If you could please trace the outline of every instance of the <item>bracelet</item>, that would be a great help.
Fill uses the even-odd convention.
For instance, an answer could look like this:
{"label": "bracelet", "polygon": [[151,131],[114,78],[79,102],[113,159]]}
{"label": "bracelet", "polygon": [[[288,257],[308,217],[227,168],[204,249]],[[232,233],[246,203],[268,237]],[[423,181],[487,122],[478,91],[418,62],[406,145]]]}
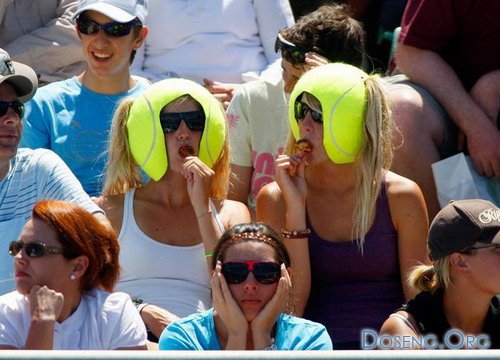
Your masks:
{"label": "bracelet", "polygon": [[308,228],[304,230],[294,230],[290,231],[286,229],[283,228],[281,231],[281,235],[283,238],[290,239],[295,239],[306,238],[311,234],[311,230]]}
{"label": "bracelet", "polygon": [[211,257],[213,256],[213,252],[205,252],[205,257],[208,257],[206,258]]}
{"label": "bracelet", "polygon": [[197,215],[197,220],[198,220],[205,216],[209,214],[212,214],[212,210],[210,209],[205,212],[199,215]]}

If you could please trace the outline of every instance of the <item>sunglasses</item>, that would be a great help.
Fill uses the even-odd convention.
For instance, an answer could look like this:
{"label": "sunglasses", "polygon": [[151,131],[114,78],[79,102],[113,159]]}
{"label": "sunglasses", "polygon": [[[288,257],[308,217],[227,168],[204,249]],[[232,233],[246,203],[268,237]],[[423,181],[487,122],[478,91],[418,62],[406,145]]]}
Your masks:
{"label": "sunglasses", "polygon": [[239,284],[245,281],[251,271],[258,282],[262,284],[272,284],[278,282],[281,276],[281,266],[274,262],[262,262],[250,261],[235,262],[227,262],[222,265],[221,271],[224,276],[227,283],[230,284]]}
{"label": "sunglasses", "polygon": [[102,30],[108,35],[114,37],[120,37],[128,35],[131,31],[134,26],[142,26],[141,21],[137,18],[131,21],[126,23],[122,23],[114,21],[102,25],[92,20],[84,18],[78,18],[77,23],[77,27],[80,32],[86,35],[90,35],[96,33],[100,30]]}
{"label": "sunglasses", "polygon": [[173,133],[179,128],[181,121],[184,121],[188,127],[192,131],[203,131],[205,123],[205,114],[201,109],[196,111],[184,112],[170,112],[160,113],[160,122],[164,133]]}
{"label": "sunglasses", "polygon": [[43,243],[39,242],[31,242],[26,244],[20,241],[12,241],[9,245],[9,253],[11,256],[15,256],[24,248],[27,256],[31,258],[36,258],[45,256],[51,254],[61,254],[65,251],[63,249],[55,247],[50,247]]}
{"label": "sunglasses", "polygon": [[18,115],[21,119],[24,115],[24,104],[18,100],[14,100],[16,101],[8,102],[0,101],[0,116],[4,116],[7,112],[10,106]]}
{"label": "sunglasses", "polygon": [[293,64],[303,64],[305,61],[305,55],[308,51],[294,44],[283,38],[283,37],[279,32],[275,44],[275,52],[281,52],[282,58],[289,61]]}
{"label": "sunglasses", "polygon": [[479,246],[473,247],[475,246],[468,247],[461,251],[459,252],[464,253],[469,253],[474,250],[487,249],[489,248],[494,249],[500,249],[500,244],[490,244],[483,246]]}
{"label": "sunglasses", "polygon": [[294,107],[295,117],[297,121],[302,120],[304,120],[308,112],[310,113],[312,118],[314,122],[321,123],[322,125],[323,121],[323,117],[321,112],[311,109],[310,106],[304,103],[297,100]]}

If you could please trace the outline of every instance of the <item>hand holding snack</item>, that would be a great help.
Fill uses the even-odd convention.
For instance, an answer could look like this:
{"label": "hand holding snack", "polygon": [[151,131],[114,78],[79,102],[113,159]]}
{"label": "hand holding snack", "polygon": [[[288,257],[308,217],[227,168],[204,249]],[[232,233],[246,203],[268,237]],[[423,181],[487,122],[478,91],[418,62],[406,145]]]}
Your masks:
{"label": "hand holding snack", "polygon": [[298,164],[300,164],[305,157],[312,151],[313,147],[313,146],[308,139],[299,139],[293,146],[292,151],[292,155],[293,155],[297,158],[298,162],[296,166],[293,162],[289,168],[289,172],[291,176],[295,176],[296,174]]}

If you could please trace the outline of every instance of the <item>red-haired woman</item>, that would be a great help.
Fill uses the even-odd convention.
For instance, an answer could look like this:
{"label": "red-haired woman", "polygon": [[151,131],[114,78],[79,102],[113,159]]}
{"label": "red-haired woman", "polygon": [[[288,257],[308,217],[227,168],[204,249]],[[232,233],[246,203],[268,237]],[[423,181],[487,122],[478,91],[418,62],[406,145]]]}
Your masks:
{"label": "red-haired woman", "polygon": [[146,330],[128,295],[121,293],[111,293],[119,275],[119,246],[115,233],[101,224],[95,217],[79,206],[67,202],[43,200],[37,203],[33,209],[32,218],[25,226],[19,239],[10,243],[9,252],[14,258],[16,291],[0,296],[0,349],[91,349],[100,350],[123,349],[146,349]]}

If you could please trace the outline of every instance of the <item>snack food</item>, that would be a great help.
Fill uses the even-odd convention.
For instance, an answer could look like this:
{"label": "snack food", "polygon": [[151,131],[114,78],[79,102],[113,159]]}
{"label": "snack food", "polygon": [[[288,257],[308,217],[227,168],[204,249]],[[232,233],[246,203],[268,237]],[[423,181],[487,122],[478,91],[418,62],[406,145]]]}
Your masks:
{"label": "snack food", "polygon": [[313,146],[312,145],[308,139],[299,139],[293,146],[293,153],[301,158],[301,159],[311,151],[312,151]]}
{"label": "snack food", "polygon": [[[308,139],[300,139],[293,145],[292,152],[295,155],[301,160],[310,152],[312,151],[313,147],[313,146]],[[296,170],[296,166],[292,165],[289,169],[289,172],[291,176],[295,176]]]}
{"label": "snack food", "polygon": [[194,156],[195,154],[194,148],[190,145],[183,145],[178,149],[178,153],[180,157],[185,158],[189,156]]}

